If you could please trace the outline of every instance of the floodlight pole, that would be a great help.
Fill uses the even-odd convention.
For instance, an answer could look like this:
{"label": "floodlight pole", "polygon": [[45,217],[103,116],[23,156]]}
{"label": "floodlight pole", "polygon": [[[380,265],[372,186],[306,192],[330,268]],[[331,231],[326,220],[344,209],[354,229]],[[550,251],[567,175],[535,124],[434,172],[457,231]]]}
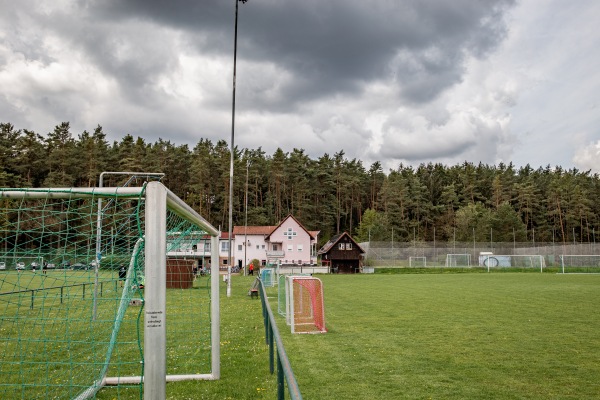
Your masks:
{"label": "floodlight pole", "polygon": [[233,80],[232,91],[232,114],[230,159],[229,199],[229,219],[228,242],[228,253],[227,276],[227,297],[231,297],[231,275],[232,253],[233,216],[233,207],[232,203],[233,199],[233,185],[234,163],[234,140],[235,118],[235,105],[236,83],[236,72],[237,50],[238,5],[239,1],[245,4],[246,0],[235,0],[235,17],[234,40]]}
{"label": "floodlight pole", "polygon": [[247,160],[246,171],[246,176],[245,199],[245,220],[244,243],[244,262],[242,267],[244,276],[248,275],[246,269],[247,265],[247,248],[248,244],[247,237],[247,228],[248,222],[247,224],[248,202],[248,176],[249,164],[250,164],[249,160]]}

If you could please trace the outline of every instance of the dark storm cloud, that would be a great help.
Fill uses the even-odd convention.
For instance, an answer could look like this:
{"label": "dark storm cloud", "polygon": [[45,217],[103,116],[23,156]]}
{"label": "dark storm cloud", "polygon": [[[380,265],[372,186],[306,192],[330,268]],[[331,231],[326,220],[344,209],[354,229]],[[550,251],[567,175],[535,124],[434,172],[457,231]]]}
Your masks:
{"label": "dark storm cloud", "polygon": [[[285,107],[295,107],[304,102],[335,95],[359,93],[368,82],[393,78],[403,99],[414,103],[427,102],[462,79],[465,54],[482,55],[494,48],[504,37],[503,11],[514,2],[510,0],[484,1],[461,0],[452,2],[426,1],[375,1],[361,2],[308,0],[300,2],[252,0],[239,6],[238,60],[273,63],[294,78],[278,88],[278,99],[285,99]],[[233,44],[234,1],[171,1],[95,1],[86,13],[91,17],[123,23],[130,21],[144,21],[182,31],[199,54],[231,56]],[[133,85],[139,85],[163,60],[166,69],[169,61],[168,45],[161,47],[160,38],[151,38],[155,43],[136,42],[145,56],[138,56],[135,51],[130,59],[116,61],[110,56],[112,47],[119,39],[108,32],[106,38],[98,38],[89,43],[89,49],[106,69]],[[260,108],[266,106],[256,99],[250,106]],[[168,52],[164,57],[151,57],[162,51]]]}

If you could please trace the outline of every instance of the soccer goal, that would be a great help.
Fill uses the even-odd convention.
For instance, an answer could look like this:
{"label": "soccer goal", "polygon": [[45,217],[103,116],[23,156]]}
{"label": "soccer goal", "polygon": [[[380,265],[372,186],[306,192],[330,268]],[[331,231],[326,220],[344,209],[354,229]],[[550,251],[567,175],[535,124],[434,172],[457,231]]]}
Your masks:
{"label": "soccer goal", "polygon": [[39,260],[48,267],[42,271],[8,269],[0,274],[0,398],[52,399],[57,398],[94,398],[100,390],[107,391],[107,398],[118,398],[126,392],[137,391],[146,399],[165,399],[167,381],[202,379],[214,380],[220,378],[219,281],[219,259],[217,251],[201,254],[211,258],[212,272],[209,277],[193,280],[193,262],[177,258],[177,254],[195,238],[210,235],[213,249],[218,249],[218,231],[158,181],[134,188],[0,189],[0,260],[12,263]]}
{"label": "soccer goal", "polygon": [[562,254],[564,255],[560,255],[561,271],[563,273],[574,273],[589,274],[600,273],[600,255],[566,255]]}
{"label": "soccer goal", "polygon": [[272,287],[276,285],[277,283],[277,277],[276,273],[275,268],[271,268],[265,267],[260,270],[260,276],[263,283],[265,287]]}
{"label": "soccer goal", "polygon": [[323,291],[323,286],[321,280],[317,278],[309,276],[293,276],[286,276],[287,288],[286,321],[291,327],[291,333],[326,333]]}
{"label": "soccer goal", "polygon": [[[291,275],[280,274],[278,277],[278,314],[282,316],[286,319],[287,324],[290,325],[291,323],[287,318],[289,311],[289,288],[288,279]],[[295,274],[292,276],[303,276],[310,277],[310,274]]]}
{"label": "soccer goal", "polygon": [[542,272],[546,266],[544,257],[541,255],[505,255],[488,254],[484,255],[480,255],[479,264],[487,269],[488,272],[497,271],[537,271]]}
{"label": "soccer goal", "polygon": [[412,268],[418,268],[422,267],[423,268],[427,266],[427,261],[425,256],[410,256],[409,259],[409,267]]}
{"label": "soccer goal", "polygon": [[445,262],[445,268],[462,267],[467,267],[467,268],[471,267],[471,254],[465,254],[447,254]]}

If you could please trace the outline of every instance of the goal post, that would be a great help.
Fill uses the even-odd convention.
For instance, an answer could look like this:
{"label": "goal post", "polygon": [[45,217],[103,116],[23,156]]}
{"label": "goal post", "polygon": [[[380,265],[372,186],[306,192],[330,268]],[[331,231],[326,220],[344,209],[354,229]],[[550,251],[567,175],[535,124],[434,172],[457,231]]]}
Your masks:
{"label": "goal post", "polygon": [[410,256],[409,259],[409,267],[413,268],[426,267],[427,265],[427,258],[424,256]]}
{"label": "goal post", "polygon": [[543,273],[544,268],[546,268],[545,258],[541,255],[506,255],[487,254],[479,256],[479,265],[487,269],[487,272],[496,271],[538,271]]}
{"label": "goal post", "polygon": [[[141,187],[0,189],[0,261],[7,262],[7,270],[0,273],[0,376],[0,398],[93,398],[99,390],[115,391],[115,398],[126,387],[136,388],[145,399],[166,398],[166,381],[220,379],[219,281],[218,230],[159,182],[150,182]],[[202,257],[206,266],[210,259],[211,274],[195,279],[192,271],[198,261],[182,258],[184,252],[190,257]],[[10,264],[34,260],[50,267],[42,272],[12,268]],[[189,242],[210,236],[211,247],[190,255]],[[99,199],[104,200],[105,206],[98,215]]]}
{"label": "goal post", "polygon": [[277,283],[277,277],[275,268],[266,267],[262,267],[260,271],[260,276],[263,283],[265,287],[272,287],[276,285]]}
{"label": "goal post", "polygon": [[462,254],[446,254],[445,267],[448,268],[460,267],[464,267],[471,268],[471,254],[466,253]]}
{"label": "goal post", "polygon": [[310,276],[287,276],[289,299],[287,305],[287,313],[286,319],[291,327],[291,333],[324,333],[327,331],[325,325],[325,316],[323,292],[323,286],[320,279]]}
{"label": "goal post", "polygon": [[596,274],[600,273],[600,255],[572,255],[560,254],[560,263],[561,273],[566,274],[587,274]]}

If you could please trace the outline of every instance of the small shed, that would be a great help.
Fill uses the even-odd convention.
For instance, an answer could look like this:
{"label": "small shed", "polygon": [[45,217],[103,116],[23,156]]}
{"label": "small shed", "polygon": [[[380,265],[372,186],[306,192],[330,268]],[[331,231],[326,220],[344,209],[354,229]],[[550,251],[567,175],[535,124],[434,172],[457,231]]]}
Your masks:
{"label": "small shed", "polygon": [[190,289],[193,287],[194,275],[193,269],[196,264],[196,260],[191,260],[171,258],[167,260],[166,284],[167,288]]}
{"label": "small shed", "polygon": [[346,232],[334,236],[317,252],[321,257],[322,264],[330,264],[332,273],[352,273],[359,272],[362,265],[362,256],[365,252],[351,236]]}

